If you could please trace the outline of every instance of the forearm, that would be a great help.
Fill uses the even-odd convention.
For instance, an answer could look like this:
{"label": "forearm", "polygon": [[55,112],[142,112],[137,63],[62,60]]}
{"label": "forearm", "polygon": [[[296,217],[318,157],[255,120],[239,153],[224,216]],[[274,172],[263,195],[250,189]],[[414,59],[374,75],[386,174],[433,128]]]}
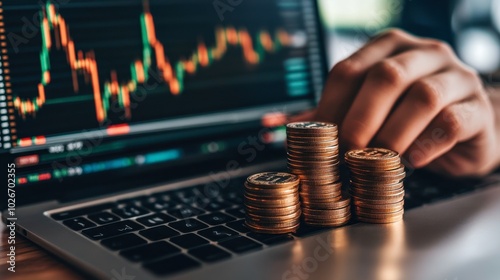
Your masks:
{"label": "forearm", "polygon": [[[497,138],[498,139],[500,140],[500,87],[490,87],[488,90],[490,99],[493,106],[494,111],[495,115],[495,122]],[[497,167],[500,167],[500,146],[497,146]]]}

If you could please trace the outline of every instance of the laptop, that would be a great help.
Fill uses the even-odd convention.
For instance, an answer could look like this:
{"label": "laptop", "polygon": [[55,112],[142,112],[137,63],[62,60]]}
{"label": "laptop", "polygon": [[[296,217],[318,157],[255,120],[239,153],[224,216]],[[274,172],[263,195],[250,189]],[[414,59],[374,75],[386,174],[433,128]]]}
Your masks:
{"label": "laptop", "polygon": [[247,176],[256,172],[286,170],[283,123],[287,116],[314,107],[321,91],[327,69],[317,4],[311,0],[254,0],[250,1],[152,0],[18,0],[1,2],[0,17],[1,62],[0,69],[1,166],[7,166],[7,196],[1,201],[3,223],[15,226],[16,234],[28,238],[90,278],[101,279],[471,279],[497,279],[500,274],[500,223],[500,177],[498,173],[479,179],[449,179],[424,171],[408,170],[404,222],[384,225],[373,225],[354,222],[340,228],[317,228],[302,226],[295,234],[267,235],[251,232],[244,225],[242,186]]}

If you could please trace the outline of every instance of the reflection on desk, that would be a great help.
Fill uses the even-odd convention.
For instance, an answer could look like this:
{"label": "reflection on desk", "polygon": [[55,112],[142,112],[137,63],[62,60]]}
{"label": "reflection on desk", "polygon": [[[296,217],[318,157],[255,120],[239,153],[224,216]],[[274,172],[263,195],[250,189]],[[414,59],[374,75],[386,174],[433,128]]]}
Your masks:
{"label": "reflection on desk", "polygon": [[86,277],[80,274],[41,248],[25,238],[18,233],[16,233],[16,242],[15,246],[16,260],[15,273],[9,272],[7,267],[9,267],[7,254],[11,245],[7,243],[9,232],[3,223],[0,223],[0,279],[18,280],[22,279],[45,280],[53,280],[57,279],[72,280],[86,279]]}

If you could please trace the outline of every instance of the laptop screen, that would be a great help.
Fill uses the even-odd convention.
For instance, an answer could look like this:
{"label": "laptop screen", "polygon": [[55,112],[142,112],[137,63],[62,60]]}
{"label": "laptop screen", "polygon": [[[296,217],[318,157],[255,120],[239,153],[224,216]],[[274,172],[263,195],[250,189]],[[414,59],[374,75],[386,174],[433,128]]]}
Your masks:
{"label": "laptop screen", "polygon": [[264,144],[282,145],[284,129],[274,126],[282,121],[283,113],[292,113],[311,107],[322,86],[325,69],[315,2],[306,0],[40,0],[1,1],[0,30],[1,47],[0,82],[1,156],[16,164],[16,181],[18,188],[31,188],[44,183],[55,186],[76,177],[80,183],[93,174],[104,177],[110,172],[120,174],[166,164],[175,165],[187,160],[198,161],[219,153],[238,151],[239,138],[253,128],[270,127],[261,137]]}

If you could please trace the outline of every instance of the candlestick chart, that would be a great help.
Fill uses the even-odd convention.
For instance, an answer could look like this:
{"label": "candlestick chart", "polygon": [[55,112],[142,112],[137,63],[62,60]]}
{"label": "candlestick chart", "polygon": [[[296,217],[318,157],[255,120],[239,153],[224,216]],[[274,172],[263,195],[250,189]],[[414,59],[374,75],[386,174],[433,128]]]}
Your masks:
{"label": "candlestick chart", "polygon": [[8,4],[2,2],[1,30],[2,52],[0,74],[7,80],[4,84],[8,110],[4,114],[10,121],[9,143],[20,146],[36,144],[39,139],[87,130],[106,129],[111,126],[140,124],[158,122],[235,110],[255,108],[260,106],[307,99],[314,94],[311,76],[309,72],[309,57],[305,25],[294,11],[300,1],[249,1],[221,20],[210,1],[189,0],[183,1],[140,0],[121,1],[75,0],[71,1],[53,0],[40,1],[20,0]]}
{"label": "candlestick chart", "polygon": [[[229,47],[237,47],[241,48],[243,58],[249,64],[257,64],[265,58],[266,53],[277,52],[290,41],[288,34],[282,30],[277,30],[273,38],[268,31],[261,31],[254,38],[244,29],[238,30],[234,27],[219,27],[215,29],[216,46],[208,48],[205,43],[200,42],[197,48],[189,58],[172,63],[165,53],[164,45],[156,38],[154,19],[151,13],[147,9],[140,17],[143,49],[142,54],[142,59],[133,61],[130,66],[131,79],[125,83],[119,84],[116,71],[111,71],[110,79],[101,84],[99,77],[98,61],[92,51],[85,52],[75,49],[75,43],[72,39],[68,26],[63,16],[57,12],[54,4],[49,1],[41,12],[42,25],[41,30],[42,44],[40,56],[42,77],[37,87],[38,97],[31,99],[14,98],[14,106],[22,117],[28,114],[35,115],[37,111],[41,109],[46,101],[45,86],[51,82],[50,57],[50,51],[54,48],[63,49],[67,57],[67,61],[71,68],[74,92],[78,94],[79,86],[76,75],[84,75],[86,80],[91,84],[95,103],[96,119],[100,122],[105,121],[111,96],[116,96],[120,106],[125,109],[127,119],[131,119],[130,104],[130,92],[136,91],[138,84],[144,83],[148,78],[149,69],[154,64],[160,72],[163,80],[168,86],[170,93],[174,95],[180,94],[184,88],[184,75],[189,74],[195,75],[199,67],[208,67],[213,63],[223,58]],[[152,59],[153,52],[156,60]]]}

